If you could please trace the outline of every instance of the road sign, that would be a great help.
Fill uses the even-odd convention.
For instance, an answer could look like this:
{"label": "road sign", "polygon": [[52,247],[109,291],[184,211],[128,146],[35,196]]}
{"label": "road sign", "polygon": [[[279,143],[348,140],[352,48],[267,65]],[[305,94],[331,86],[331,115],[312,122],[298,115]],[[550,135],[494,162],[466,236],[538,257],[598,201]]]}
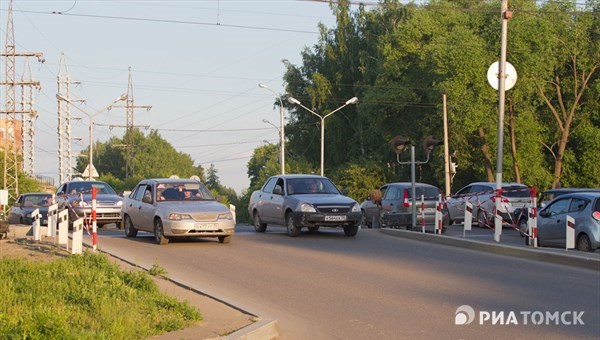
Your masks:
{"label": "road sign", "polygon": [[[506,72],[505,86],[505,90],[511,89],[515,84],[517,80],[517,74],[516,70],[513,65],[506,61],[506,67],[505,74]],[[496,90],[498,90],[499,83],[498,78],[499,62],[495,62],[488,68],[487,75],[487,79],[489,84]]]}
{"label": "road sign", "polygon": [[[82,174],[82,177],[87,178],[85,177],[90,177],[89,172],[90,174],[89,168],[90,170],[90,166],[88,163],[88,166],[87,166]],[[91,166],[92,170],[91,173],[91,177],[99,177],[99,175],[93,164]]]}

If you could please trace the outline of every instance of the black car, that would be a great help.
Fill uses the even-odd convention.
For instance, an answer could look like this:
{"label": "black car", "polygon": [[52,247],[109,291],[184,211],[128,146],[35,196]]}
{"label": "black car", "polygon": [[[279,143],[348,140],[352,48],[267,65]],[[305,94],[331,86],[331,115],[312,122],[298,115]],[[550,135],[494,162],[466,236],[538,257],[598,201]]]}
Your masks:
{"label": "black car", "polygon": [[294,237],[299,235],[302,228],[306,228],[310,231],[316,231],[321,227],[342,227],[346,236],[355,236],[358,231],[362,217],[359,204],[351,198],[346,196],[327,178],[321,176],[296,174],[298,175],[279,175],[270,177],[265,183],[261,189],[253,192],[250,199],[248,208],[249,214],[253,219],[256,232],[264,232],[268,224],[272,224],[287,227],[288,235]]}
{"label": "black car", "polygon": [[9,211],[8,218],[9,224],[33,224],[32,212],[37,208],[40,214],[40,225],[47,225],[48,221],[47,216],[48,212],[48,208],[51,203],[52,195],[48,193],[40,192],[33,193],[26,193],[19,195],[19,196]]}
{"label": "black car", "polygon": [[107,183],[100,181],[74,180],[63,183],[59,186],[56,193],[56,197],[59,210],[65,209],[69,209],[69,220],[73,221],[79,218],[90,218],[92,209],[92,188],[96,188],[96,225],[100,228],[107,224],[115,223],[118,229],[122,228],[121,215],[120,217],[122,202],[123,198],[117,194],[115,190]]}

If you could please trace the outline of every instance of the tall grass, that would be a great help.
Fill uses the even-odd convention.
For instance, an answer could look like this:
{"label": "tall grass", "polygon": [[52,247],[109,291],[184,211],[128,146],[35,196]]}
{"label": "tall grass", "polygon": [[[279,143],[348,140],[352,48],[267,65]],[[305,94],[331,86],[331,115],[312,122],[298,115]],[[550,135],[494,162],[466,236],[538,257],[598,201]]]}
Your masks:
{"label": "tall grass", "polygon": [[200,313],[186,302],[182,302],[161,293],[153,280],[147,273],[136,270],[122,271],[104,255],[86,252],[80,256],[73,256],[49,262],[38,262],[16,258],[0,259],[0,339],[142,339],[147,337],[185,328],[202,319]]}

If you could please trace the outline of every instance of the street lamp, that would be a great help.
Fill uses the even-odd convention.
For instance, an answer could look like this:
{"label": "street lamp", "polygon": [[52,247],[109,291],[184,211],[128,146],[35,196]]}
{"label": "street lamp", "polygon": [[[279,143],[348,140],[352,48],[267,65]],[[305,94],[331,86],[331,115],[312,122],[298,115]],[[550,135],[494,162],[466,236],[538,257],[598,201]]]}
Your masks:
{"label": "street lamp", "polygon": [[[97,112],[93,114],[90,114],[84,110],[77,106],[74,106],[83,113],[88,116],[89,120],[89,153],[88,176],[88,180],[92,180],[92,175],[94,167],[93,164],[93,131],[94,117],[105,111],[110,109],[115,103],[126,100],[129,96],[125,93],[115,99],[113,102]],[[61,94],[56,94],[56,98],[67,102],[71,105],[72,101]]]}
{"label": "street lamp", "polygon": [[[280,134],[280,156],[281,170],[281,174],[285,174],[285,143],[284,120],[284,109],[283,104],[281,99],[281,95],[278,94],[267,86],[263,84],[259,83],[258,86],[267,90],[271,92],[276,95],[280,103],[280,126],[279,130]],[[264,118],[262,122],[265,122]]]}
{"label": "street lamp", "polygon": [[293,97],[289,97],[288,100],[290,103],[298,105],[319,118],[321,121],[321,176],[324,176],[324,139],[325,123],[325,119],[334,113],[340,110],[346,106],[351,104],[355,104],[358,102],[358,98],[354,97],[346,101],[345,104],[324,116],[318,114],[305,106],[298,100]]}

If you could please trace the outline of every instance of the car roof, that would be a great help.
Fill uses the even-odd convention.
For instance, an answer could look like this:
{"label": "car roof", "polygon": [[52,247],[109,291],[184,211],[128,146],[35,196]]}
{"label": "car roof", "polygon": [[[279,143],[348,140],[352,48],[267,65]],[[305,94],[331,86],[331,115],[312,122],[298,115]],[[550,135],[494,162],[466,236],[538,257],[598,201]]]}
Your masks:
{"label": "car roof", "polygon": [[28,193],[23,193],[19,195],[22,196],[33,196],[46,195],[50,196],[52,195],[51,193],[43,192],[32,192]]}
{"label": "car roof", "polygon": [[571,193],[590,192],[600,192],[600,188],[556,188],[552,189],[549,189],[545,191],[544,190],[544,194],[567,194]]}
{"label": "car roof", "polygon": [[[519,186],[528,187],[525,184],[516,182],[502,182],[502,185],[503,187],[508,186]],[[474,182],[467,185],[491,185],[495,186],[496,184],[496,182]]]}
{"label": "car roof", "polygon": [[561,195],[555,198],[556,199],[561,198],[580,197],[591,199],[594,199],[600,197],[600,192],[578,192],[576,193],[572,193]]}
{"label": "car roof", "polygon": [[184,178],[151,178],[149,179],[143,180],[143,182],[150,182],[148,181],[158,182],[166,184],[186,183],[198,183],[200,182],[194,179]]}
{"label": "car roof", "polygon": [[[409,187],[413,184],[410,182],[395,182],[391,183],[387,183],[382,186],[391,186],[389,185],[398,186],[409,186]],[[431,187],[436,188],[438,188],[435,186],[430,184],[424,183],[415,182],[415,186]]]}
{"label": "car roof", "polygon": [[311,174],[282,174],[284,175],[280,175],[270,176],[273,177],[277,177],[287,179],[307,178],[328,178],[324,176],[322,176]]}

